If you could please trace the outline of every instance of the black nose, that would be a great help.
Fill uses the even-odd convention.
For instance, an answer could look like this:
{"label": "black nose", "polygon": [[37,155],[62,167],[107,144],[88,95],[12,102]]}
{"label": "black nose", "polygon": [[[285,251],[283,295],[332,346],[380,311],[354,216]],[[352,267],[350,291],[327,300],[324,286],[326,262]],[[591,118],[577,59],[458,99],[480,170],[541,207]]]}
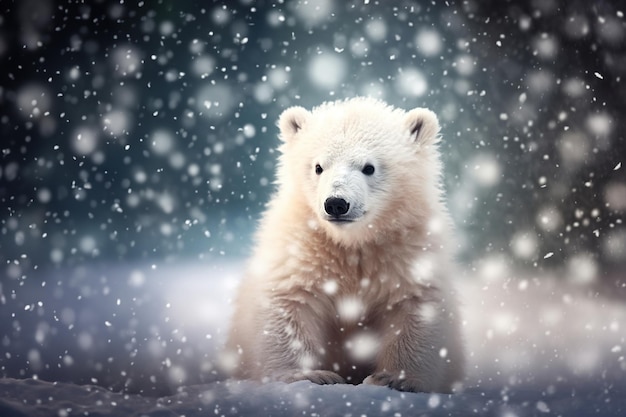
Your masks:
{"label": "black nose", "polygon": [[349,203],[342,198],[330,197],[325,201],[324,206],[326,213],[334,217],[338,217],[343,215],[347,213],[349,209]]}

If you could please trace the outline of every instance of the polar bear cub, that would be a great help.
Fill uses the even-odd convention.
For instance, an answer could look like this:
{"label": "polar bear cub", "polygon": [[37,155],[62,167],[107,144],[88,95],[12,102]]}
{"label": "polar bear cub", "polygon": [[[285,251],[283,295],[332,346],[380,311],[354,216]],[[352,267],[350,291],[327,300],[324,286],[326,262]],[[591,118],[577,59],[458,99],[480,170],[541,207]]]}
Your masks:
{"label": "polar bear cub", "polygon": [[256,246],[237,298],[230,332],[222,364],[234,377],[287,382],[307,380],[320,384],[362,383],[386,386],[405,391],[452,392],[462,378],[464,361],[460,330],[460,318],[450,280],[453,270],[450,220],[444,202],[440,179],[442,169],[438,150],[439,126],[436,114],[422,107],[404,111],[370,98],[356,98],[326,103],[310,111],[300,107],[287,108],[279,118],[281,144],[277,176],[277,190],[268,205],[256,236]]}

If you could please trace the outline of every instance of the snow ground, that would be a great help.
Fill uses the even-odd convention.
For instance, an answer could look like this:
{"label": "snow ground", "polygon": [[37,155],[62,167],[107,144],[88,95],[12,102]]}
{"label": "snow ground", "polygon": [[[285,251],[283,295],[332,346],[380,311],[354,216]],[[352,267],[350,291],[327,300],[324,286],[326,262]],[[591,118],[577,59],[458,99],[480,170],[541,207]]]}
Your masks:
{"label": "snow ground", "polygon": [[363,386],[318,386],[308,382],[260,384],[247,381],[225,381],[215,372],[211,362],[228,326],[229,302],[241,273],[241,265],[233,261],[211,266],[197,262],[166,265],[109,265],[48,273],[45,286],[36,280],[5,280],[0,288],[2,317],[12,317],[0,324],[3,335],[2,373],[7,377],[0,380],[0,416],[285,416],[437,416],[494,415],[510,417],[531,415],[604,416],[626,416],[626,362],[624,358],[626,315],[625,304],[596,297],[580,287],[567,287],[551,276],[499,279],[497,274],[479,274],[458,280],[458,287],[466,317],[465,327],[469,365],[465,392],[453,395],[401,393],[383,387]]}
{"label": "snow ground", "polygon": [[[467,393],[456,396],[429,394],[413,394],[396,392],[386,388],[370,386],[319,386],[302,381],[288,385],[283,383],[259,384],[248,381],[210,384],[186,387],[175,395],[159,398],[152,398],[135,395],[126,396],[114,393],[99,387],[60,383],[56,384],[32,380],[8,380],[0,380],[0,415],[23,416],[80,416],[84,415],[115,416],[202,416],[210,415],[241,416],[406,416],[433,415],[465,415],[493,411],[501,406],[486,401],[477,394]],[[516,409],[512,405],[508,410]]]}
{"label": "snow ground", "polygon": [[175,395],[158,398],[114,393],[100,387],[60,383],[54,384],[42,381],[5,379],[0,381],[0,415],[20,417],[77,416],[184,416],[188,417],[213,415],[220,416],[355,416],[469,416],[473,415],[522,416],[539,415],[624,416],[626,401],[623,397],[612,400],[598,391],[590,392],[582,391],[573,397],[569,391],[550,395],[528,387],[517,392],[509,393],[509,398],[504,401],[499,390],[481,391],[473,388],[461,394],[451,395],[402,393],[382,387],[341,385],[337,386],[319,386],[309,382],[260,384],[247,381],[219,383],[186,387]]}

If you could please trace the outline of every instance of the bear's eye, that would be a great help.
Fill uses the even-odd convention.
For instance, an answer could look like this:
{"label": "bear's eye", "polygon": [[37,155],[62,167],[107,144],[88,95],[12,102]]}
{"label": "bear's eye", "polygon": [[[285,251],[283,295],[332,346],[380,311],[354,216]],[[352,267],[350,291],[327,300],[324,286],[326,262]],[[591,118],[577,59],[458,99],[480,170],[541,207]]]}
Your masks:
{"label": "bear's eye", "polygon": [[369,176],[373,175],[375,171],[375,170],[374,166],[370,164],[367,164],[363,167],[362,172],[363,174]]}
{"label": "bear's eye", "polygon": [[323,169],[318,163],[315,167],[315,172],[317,175],[321,175],[323,171]]}

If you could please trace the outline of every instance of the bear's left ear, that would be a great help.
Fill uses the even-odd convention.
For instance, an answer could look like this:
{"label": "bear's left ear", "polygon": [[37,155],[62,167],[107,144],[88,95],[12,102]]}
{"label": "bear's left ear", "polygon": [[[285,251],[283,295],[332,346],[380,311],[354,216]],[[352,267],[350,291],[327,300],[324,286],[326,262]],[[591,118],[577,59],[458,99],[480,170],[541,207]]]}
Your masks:
{"label": "bear's left ear", "polygon": [[428,145],[436,143],[439,141],[439,135],[440,127],[436,114],[430,110],[425,108],[415,108],[406,113],[405,120],[405,124],[410,133],[411,137],[415,143],[422,145]]}
{"label": "bear's left ear", "polygon": [[302,130],[310,114],[307,110],[299,106],[294,106],[283,111],[279,118],[278,125],[280,132],[280,139],[287,142],[293,139],[300,130]]}

